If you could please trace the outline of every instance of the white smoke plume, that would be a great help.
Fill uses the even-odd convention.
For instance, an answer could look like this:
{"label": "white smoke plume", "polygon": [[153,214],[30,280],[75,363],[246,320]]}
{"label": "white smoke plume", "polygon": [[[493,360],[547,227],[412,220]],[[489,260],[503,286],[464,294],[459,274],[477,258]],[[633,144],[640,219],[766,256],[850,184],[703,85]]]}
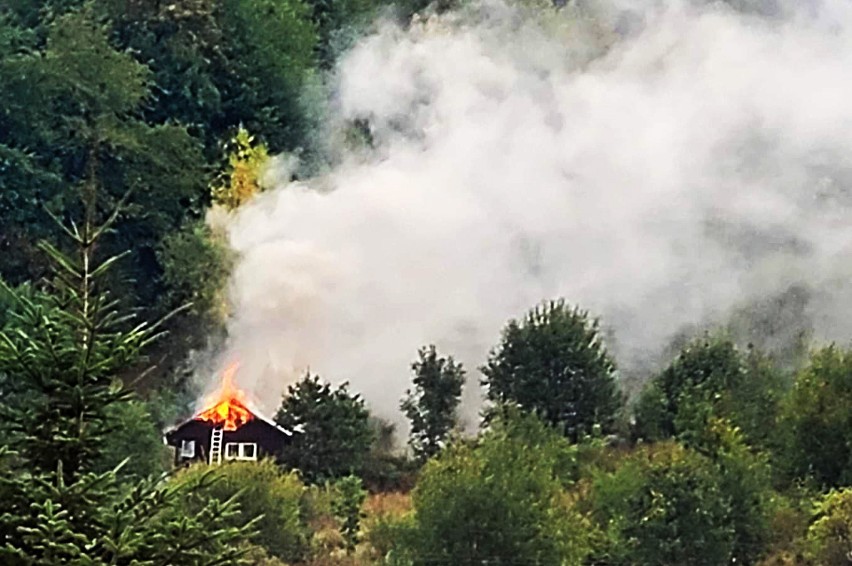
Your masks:
{"label": "white smoke plume", "polygon": [[642,3],[599,2],[593,7],[571,3],[558,12],[542,8],[510,6],[498,0],[479,0],[455,12],[401,28],[387,23],[359,43],[339,65],[332,125],[366,119],[375,149],[344,152],[337,166],[321,178],[277,185],[230,219],[229,238],[240,259],[232,279],[233,316],[228,356],[242,359],[239,379],[273,410],[286,387],[309,369],[336,383],[347,379],[380,415],[399,421],[398,402],[411,380],[410,364],[420,346],[431,343],[465,363],[469,375],[468,408],[476,408],[478,371],[508,318],[519,316],[540,301],[561,296],[594,312],[613,333],[613,347],[621,368],[635,370],[655,357],[683,326],[724,319],[733,308],[802,286],[810,290],[804,311],[819,339],[848,339],[852,330],[852,261],[852,4],[842,1],[804,2],[749,11],[722,3],[650,2],[641,10],[623,7]]}

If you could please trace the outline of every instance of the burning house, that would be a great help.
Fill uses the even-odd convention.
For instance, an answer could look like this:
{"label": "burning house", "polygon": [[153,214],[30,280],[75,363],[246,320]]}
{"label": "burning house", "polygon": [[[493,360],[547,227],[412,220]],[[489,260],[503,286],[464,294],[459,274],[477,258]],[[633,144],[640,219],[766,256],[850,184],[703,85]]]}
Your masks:
{"label": "burning house", "polygon": [[234,460],[253,461],[265,456],[275,457],[290,440],[292,433],[248,407],[244,393],[235,386],[232,379],[236,369],[235,364],[224,372],[221,388],[208,400],[207,408],[165,432],[165,442],[175,448],[175,464],[180,465],[194,461],[205,461],[211,464],[219,464],[224,461]]}

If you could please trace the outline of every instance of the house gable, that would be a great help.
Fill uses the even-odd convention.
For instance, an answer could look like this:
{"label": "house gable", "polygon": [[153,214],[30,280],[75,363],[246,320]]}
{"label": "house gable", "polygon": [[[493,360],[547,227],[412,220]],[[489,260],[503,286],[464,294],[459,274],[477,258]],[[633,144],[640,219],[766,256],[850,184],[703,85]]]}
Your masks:
{"label": "house gable", "polygon": [[[265,457],[276,457],[290,440],[292,433],[282,428],[270,420],[252,415],[256,417],[232,431],[222,430],[222,449],[223,459],[250,460]],[[211,422],[194,418],[186,421],[166,432],[164,439],[167,444],[175,448],[175,464],[179,465],[193,461],[209,461],[212,434],[217,425]]]}

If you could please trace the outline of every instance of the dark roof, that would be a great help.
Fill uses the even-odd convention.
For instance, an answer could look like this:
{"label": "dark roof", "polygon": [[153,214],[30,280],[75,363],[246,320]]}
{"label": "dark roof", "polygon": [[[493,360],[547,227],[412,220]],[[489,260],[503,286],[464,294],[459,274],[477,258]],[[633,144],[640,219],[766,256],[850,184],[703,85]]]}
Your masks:
{"label": "dark roof", "polygon": [[[249,411],[254,419],[264,422],[287,436],[292,436],[294,432],[280,426],[273,420],[261,414],[257,411],[250,408],[246,407]],[[169,436],[186,425],[194,421],[203,420],[198,418],[198,412],[195,415],[176,424],[164,430],[164,435]]]}

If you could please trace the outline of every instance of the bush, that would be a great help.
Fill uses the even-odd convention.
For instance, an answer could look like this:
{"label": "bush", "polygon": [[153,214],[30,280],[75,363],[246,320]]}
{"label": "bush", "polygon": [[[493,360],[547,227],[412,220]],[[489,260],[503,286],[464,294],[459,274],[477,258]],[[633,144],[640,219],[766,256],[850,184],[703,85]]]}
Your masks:
{"label": "bush", "polygon": [[592,487],[589,493],[583,494],[592,515],[605,533],[598,548],[598,558],[610,564],[681,564],[755,563],[769,548],[769,520],[774,502],[769,484],[769,467],[763,455],[753,453],[745,443],[739,430],[723,419],[711,418],[696,438],[693,448],[669,442],[640,447],[617,462],[611,453],[597,469],[590,472]]}
{"label": "bush", "polygon": [[[272,556],[288,561],[297,561],[304,557],[308,548],[308,531],[301,518],[300,507],[305,488],[301,481],[295,473],[284,473],[271,461],[266,460],[259,462],[235,462],[224,464],[213,471],[216,481],[204,487],[203,497],[225,501],[235,496],[242,512],[235,518],[238,524],[243,525],[257,517],[263,515],[255,526],[257,533],[251,538],[251,542],[264,548]],[[176,475],[175,481],[181,483],[192,482],[198,477],[211,471],[207,465],[194,465]],[[190,514],[193,509],[186,509]]]}
{"label": "bush", "polygon": [[708,565],[713,566],[730,562],[733,554],[735,529],[731,522],[731,501],[723,491],[721,479],[715,466],[709,459],[675,444],[662,444],[640,450],[613,473],[603,474],[595,481],[593,492],[593,514],[606,533],[602,548],[597,549],[596,558],[606,564]]}
{"label": "bush", "polygon": [[428,462],[412,495],[414,518],[409,533],[403,533],[398,553],[414,564],[473,564],[488,563],[571,564],[581,562],[588,550],[584,521],[572,507],[564,490],[563,479],[573,466],[574,451],[563,438],[533,417],[514,417],[498,422],[476,442],[455,441],[436,458]]}
{"label": "bush", "polygon": [[812,499],[808,493],[797,490],[792,490],[787,494],[774,494],[771,498],[768,505],[768,523],[770,536],[767,542],[767,554],[761,561],[757,562],[758,566],[790,566],[804,564],[803,542],[811,513]]}
{"label": "bush", "polygon": [[852,560],[852,488],[846,488],[838,491],[833,491],[828,494],[817,504],[814,519],[808,530],[806,540],[808,557],[816,564],[822,566],[848,566]]}
{"label": "bush", "polygon": [[408,494],[396,493],[382,493],[369,496],[364,505],[364,519],[363,523],[364,539],[372,559],[377,561],[388,556],[401,542],[408,532],[412,530],[411,498]]}
{"label": "bush", "polygon": [[348,476],[338,480],[334,484],[336,495],[333,501],[333,510],[340,523],[340,532],[345,542],[345,547],[348,554],[354,552],[360,537],[361,520],[363,516],[362,506],[367,494],[363,487],[361,479],[356,476]]}

